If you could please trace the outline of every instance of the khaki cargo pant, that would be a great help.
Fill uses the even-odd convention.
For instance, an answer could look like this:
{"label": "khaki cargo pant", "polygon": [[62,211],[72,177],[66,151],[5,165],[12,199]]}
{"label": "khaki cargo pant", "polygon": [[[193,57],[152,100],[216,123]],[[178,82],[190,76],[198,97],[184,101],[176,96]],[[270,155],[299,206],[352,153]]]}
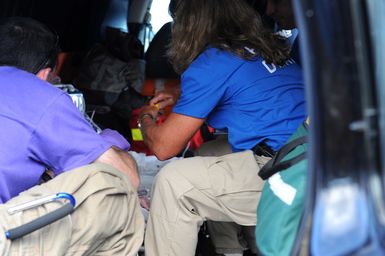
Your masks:
{"label": "khaki cargo pant", "polygon": [[[214,249],[217,254],[242,254],[246,247],[254,253],[257,253],[255,231],[255,226],[243,226],[239,225],[234,222],[221,222],[208,220],[206,223],[208,232],[210,236]],[[217,139],[206,142],[194,152],[196,156],[220,156],[232,153],[232,149],[228,141],[227,135],[220,135],[215,138]],[[270,158],[266,158],[267,162]]]}
{"label": "khaki cargo pant", "polygon": [[164,167],[156,177],[154,185],[149,218],[146,229],[145,242],[145,248],[146,256],[191,256],[195,254],[198,231],[204,221],[209,220],[232,222],[247,226],[252,226],[256,224],[256,210],[264,182],[258,177],[259,166],[265,163],[265,159],[256,159],[251,150],[238,153],[230,154],[218,157],[194,157],[172,162]]}
{"label": "khaki cargo pant", "polygon": [[[144,221],[138,202],[137,194],[127,177],[109,165],[99,164],[92,164],[66,172],[43,184],[30,189],[0,206],[0,231],[4,234],[0,236],[0,255],[52,256],[69,255],[73,256],[78,255],[136,255],[143,241]],[[42,206],[11,215],[6,212],[8,208],[17,204],[30,201],[43,196],[54,194],[60,192],[66,192],[72,194],[76,200],[76,207],[73,213],[52,224],[14,241],[5,239],[4,231],[22,224],[45,214],[60,207],[60,203],[48,203]]]}

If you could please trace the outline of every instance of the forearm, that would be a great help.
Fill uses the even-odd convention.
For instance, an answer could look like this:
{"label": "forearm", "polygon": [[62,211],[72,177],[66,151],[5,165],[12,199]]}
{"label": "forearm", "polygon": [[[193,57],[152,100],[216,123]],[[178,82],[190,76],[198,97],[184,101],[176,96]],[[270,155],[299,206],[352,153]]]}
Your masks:
{"label": "forearm", "polygon": [[165,160],[175,156],[182,150],[185,144],[183,143],[175,143],[174,139],[169,136],[166,126],[162,125],[157,125],[153,119],[149,118],[145,118],[140,122],[141,130],[145,144],[152,150],[159,160]]}
{"label": "forearm", "polygon": [[143,107],[141,113],[141,117],[139,120],[143,137],[146,144],[152,150],[159,160],[165,160],[175,156],[185,148],[188,142],[204,122],[204,119],[196,118],[174,113],[170,113],[165,121],[159,125],[156,124],[155,119],[157,112],[151,107]]}
{"label": "forearm", "polygon": [[95,162],[99,162],[111,165],[123,173],[126,174],[136,189],[139,187],[140,182],[140,178],[138,172],[138,168],[136,162],[130,154],[115,147],[111,147],[110,149],[105,152],[95,160]]}

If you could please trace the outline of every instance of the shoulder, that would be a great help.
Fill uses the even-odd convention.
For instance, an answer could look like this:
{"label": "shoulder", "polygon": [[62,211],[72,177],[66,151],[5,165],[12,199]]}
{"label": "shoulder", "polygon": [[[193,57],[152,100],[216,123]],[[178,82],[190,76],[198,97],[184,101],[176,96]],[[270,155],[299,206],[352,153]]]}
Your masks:
{"label": "shoulder", "polygon": [[227,64],[232,63],[241,63],[245,61],[246,60],[244,60],[238,56],[228,51],[212,47],[209,47],[198,56],[196,60],[191,64],[193,65],[202,64],[202,63],[210,65],[214,67],[216,65],[220,64],[224,64],[223,61]]}
{"label": "shoulder", "polygon": [[68,96],[65,92],[40,79],[33,74],[11,67],[0,67],[0,102],[2,102],[2,108],[4,111],[12,109],[13,110],[6,113],[23,122],[27,121],[32,124],[37,124],[42,116],[48,111],[54,111],[57,107],[57,102],[66,102],[65,104],[72,103],[66,99]]}
{"label": "shoulder", "polygon": [[33,95],[52,97],[52,95],[58,95],[64,93],[60,89],[56,88],[47,82],[40,79],[35,75],[31,73],[12,67],[0,67],[0,80],[3,90],[7,90],[6,92],[10,94],[15,92],[20,93],[21,97],[24,94]]}
{"label": "shoulder", "polygon": [[243,59],[230,52],[216,48],[210,47],[201,53],[190,65],[182,75],[182,77],[194,77],[198,76],[201,78],[216,79],[216,77],[225,75],[229,75],[247,61]]}

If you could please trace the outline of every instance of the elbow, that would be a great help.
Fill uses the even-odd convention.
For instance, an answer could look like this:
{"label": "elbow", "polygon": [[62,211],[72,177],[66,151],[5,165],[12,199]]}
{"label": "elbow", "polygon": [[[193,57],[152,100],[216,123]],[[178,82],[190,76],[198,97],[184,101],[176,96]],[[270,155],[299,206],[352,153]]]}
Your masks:
{"label": "elbow", "polygon": [[158,160],[162,161],[169,160],[167,159],[172,158],[170,157],[157,154],[154,155],[156,156]]}
{"label": "elbow", "polygon": [[174,152],[168,151],[164,149],[155,149],[157,148],[153,149],[153,152],[155,156],[156,156],[158,160],[163,161],[167,160],[177,155],[177,152]]}
{"label": "elbow", "polygon": [[184,145],[188,142],[184,143],[181,143],[170,140],[168,136],[166,137],[158,137],[155,141],[154,139],[146,141],[145,142],[148,147],[153,153],[157,158],[158,160],[162,161],[167,160],[178,155],[184,148]]}
{"label": "elbow", "polygon": [[157,158],[158,160],[163,161],[170,159],[170,158],[174,156],[166,154],[165,154],[162,152],[154,152],[154,154]]}

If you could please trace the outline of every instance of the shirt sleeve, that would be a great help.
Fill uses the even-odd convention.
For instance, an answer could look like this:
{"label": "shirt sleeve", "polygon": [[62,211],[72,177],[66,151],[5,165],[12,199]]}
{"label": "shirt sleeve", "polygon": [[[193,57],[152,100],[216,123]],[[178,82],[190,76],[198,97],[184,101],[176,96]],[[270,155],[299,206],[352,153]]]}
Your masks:
{"label": "shirt sleeve", "polygon": [[215,76],[209,69],[202,67],[191,67],[185,72],[181,78],[181,95],[172,112],[199,118],[206,118],[217,105],[225,93],[226,87],[225,79],[217,74]]}
{"label": "shirt sleeve", "polygon": [[91,126],[85,119],[72,102],[69,96],[65,94],[60,94],[48,107],[42,116],[33,133],[29,145],[29,150],[31,158],[42,163],[53,170],[55,174],[91,163],[113,145],[103,139],[100,135],[95,132]]}
{"label": "shirt sleeve", "polygon": [[226,103],[227,96],[226,92],[231,85],[230,79],[232,75],[245,61],[228,52],[214,48],[209,48],[204,52],[195,60],[194,60],[183,74],[181,78],[181,95],[173,111],[175,113],[186,115],[199,118],[207,118],[214,108],[217,108]]}
{"label": "shirt sleeve", "polygon": [[126,151],[130,149],[130,143],[118,132],[114,130],[108,128],[103,130],[102,130],[100,134],[99,134],[104,140],[109,142],[122,150]]}

